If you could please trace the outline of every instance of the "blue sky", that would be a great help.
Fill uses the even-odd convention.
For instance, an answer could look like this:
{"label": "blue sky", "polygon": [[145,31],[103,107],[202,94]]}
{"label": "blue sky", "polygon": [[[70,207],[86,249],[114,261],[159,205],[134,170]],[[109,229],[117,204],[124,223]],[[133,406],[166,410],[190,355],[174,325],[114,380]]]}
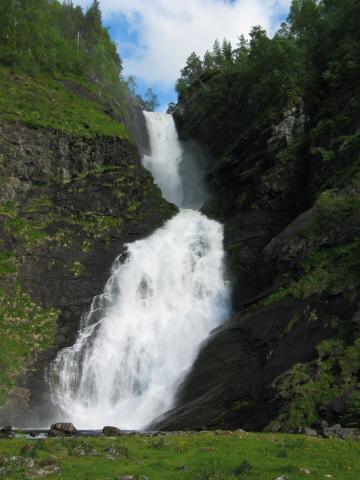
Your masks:
{"label": "blue sky", "polygon": [[[271,34],[275,32],[279,25],[288,16],[291,0],[100,0],[104,23],[108,27],[113,40],[117,43],[119,52],[123,60],[125,75],[132,74],[136,76],[140,94],[150,87],[158,94],[161,103],[160,110],[165,110],[168,103],[176,100],[174,85],[187,58],[193,50],[201,56],[211,47],[215,39],[227,38],[235,44],[239,34],[248,34],[252,26],[261,25]],[[88,0],[78,0],[79,5],[86,6],[91,2]]]}

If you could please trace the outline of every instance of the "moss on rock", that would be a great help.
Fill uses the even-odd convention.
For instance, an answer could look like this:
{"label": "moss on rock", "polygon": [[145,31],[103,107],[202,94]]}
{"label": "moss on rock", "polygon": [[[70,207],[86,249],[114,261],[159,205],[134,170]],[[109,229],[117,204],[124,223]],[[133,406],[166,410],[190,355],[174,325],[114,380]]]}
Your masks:
{"label": "moss on rock", "polygon": [[[283,406],[277,419],[285,430],[295,429],[301,426],[308,426],[315,422],[319,417],[326,417],[331,419],[331,403],[345,391],[350,388],[358,385],[358,373],[360,362],[360,338],[356,339],[353,344],[347,345],[345,341],[337,338],[321,342],[318,346],[318,358],[312,362],[294,365],[291,369],[274,380],[272,387],[275,392],[275,400]],[[354,397],[354,402],[348,406],[348,414],[354,422],[359,422],[360,418],[357,408],[357,397]]]}
{"label": "moss on rock", "polygon": [[24,292],[17,281],[9,291],[0,291],[0,406],[6,399],[8,393],[15,387],[16,377],[26,369],[30,369],[34,361],[35,355],[47,349],[53,344],[56,330],[56,322],[59,314],[59,310],[55,308],[45,308],[31,299],[30,295]]}

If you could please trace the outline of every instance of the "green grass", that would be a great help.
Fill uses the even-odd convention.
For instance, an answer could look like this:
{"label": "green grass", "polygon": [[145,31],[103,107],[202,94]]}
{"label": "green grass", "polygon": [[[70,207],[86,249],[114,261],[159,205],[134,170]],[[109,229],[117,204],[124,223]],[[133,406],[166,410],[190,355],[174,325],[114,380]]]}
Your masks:
{"label": "green grass", "polygon": [[0,123],[18,122],[35,127],[39,127],[56,129],[76,135],[89,137],[97,135],[113,136],[127,139],[129,135],[124,126],[104,113],[101,104],[93,100],[81,97],[69,91],[58,80],[42,76],[32,77],[17,73],[13,74],[7,69],[0,67]]}
{"label": "green grass", "polygon": [[[48,463],[60,467],[60,474],[48,475],[48,479],[62,478],[72,480],[89,480],[93,479],[114,480],[124,475],[130,475],[139,480],[181,480],[231,480],[240,479],[273,480],[284,474],[289,480],[316,479],[325,479],[326,474],[337,480],[358,480],[360,476],[360,442],[318,439],[278,434],[253,434],[222,432],[174,435],[163,437],[150,437],[137,435],[121,438],[87,438],[32,440],[17,439],[0,441],[0,479],[15,479],[32,478],[32,473]],[[31,470],[26,464],[26,458],[33,458],[35,465]]]}

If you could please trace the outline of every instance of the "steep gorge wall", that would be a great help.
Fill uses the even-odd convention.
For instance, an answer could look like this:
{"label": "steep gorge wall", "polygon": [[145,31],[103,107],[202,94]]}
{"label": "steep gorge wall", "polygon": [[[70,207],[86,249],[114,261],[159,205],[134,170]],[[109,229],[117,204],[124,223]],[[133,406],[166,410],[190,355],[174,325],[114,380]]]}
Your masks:
{"label": "steep gorge wall", "polygon": [[[242,130],[233,121],[232,146],[216,133],[217,125],[206,129],[195,122],[191,108],[195,109],[197,94],[195,87],[193,94],[181,99],[176,111],[177,120],[183,136],[190,136],[210,147],[218,160],[207,175],[213,196],[204,208],[206,214],[224,223],[228,270],[234,286],[233,298],[234,310],[233,318],[217,330],[203,348],[192,370],[179,389],[176,408],[157,423],[158,427],[167,429],[200,428],[295,429],[323,418],[331,422],[351,423],[349,411],[353,408],[359,386],[360,345],[359,340],[360,262],[359,251],[360,217],[359,177],[355,159],[359,136],[355,119],[343,129],[341,138],[336,139],[336,133],[323,130],[327,116],[320,112],[316,118],[306,117],[302,103],[286,112],[273,110],[272,115],[263,115]],[[326,162],[321,142],[332,143],[334,162]],[[351,103],[344,99],[343,113],[348,108],[350,116],[353,112]],[[319,145],[311,145],[312,138],[317,138]],[[229,120],[230,113],[224,116],[224,123]]]}
{"label": "steep gorge wall", "polygon": [[[8,404],[0,412],[0,421],[23,426],[43,421],[47,409],[44,376],[48,364],[60,348],[71,345],[74,341],[82,318],[89,308],[93,297],[101,293],[115,258],[123,252],[125,243],[144,237],[160,226],[176,212],[176,207],[163,200],[160,190],[154,185],[152,176],[142,167],[138,148],[131,139],[112,136],[81,136],[50,128],[37,128],[18,123],[1,122],[0,127],[0,316],[1,341],[0,356],[1,372],[0,376],[1,402]],[[137,119],[132,117],[133,126]]]}

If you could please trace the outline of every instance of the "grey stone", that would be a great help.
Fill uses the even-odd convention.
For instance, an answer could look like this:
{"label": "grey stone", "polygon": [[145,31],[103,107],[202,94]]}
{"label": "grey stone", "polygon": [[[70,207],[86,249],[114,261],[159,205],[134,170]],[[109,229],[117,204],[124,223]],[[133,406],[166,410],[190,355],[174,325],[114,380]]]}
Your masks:
{"label": "grey stone", "polygon": [[61,470],[59,466],[57,465],[48,465],[34,471],[31,473],[32,477],[42,478],[51,475],[59,475],[61,474]]}
{"label": "grey stone", "polygon": [[0,429],[0,438],[13,438],[15,433],[14,432],[11,426],[5,426]]}
{"label": "grey stone", "polygon": [[57,422],[59,423],[52,424],[48,434],[49,437],[72,436],[77,434],[77,430],[72,423],[65,423]]}
{"label": "grey stone", "polygon": [[105,436],[112,437],[123,436],[124,434],[119,428],[112,426],[105,426],[102,431],[102,432]]}
{"label": "grey stone", "polygon": [[309,427],[300,427],[299,429],[299,433],[307,436],[316,437],[318,436],[318,434],[316,430]]}

